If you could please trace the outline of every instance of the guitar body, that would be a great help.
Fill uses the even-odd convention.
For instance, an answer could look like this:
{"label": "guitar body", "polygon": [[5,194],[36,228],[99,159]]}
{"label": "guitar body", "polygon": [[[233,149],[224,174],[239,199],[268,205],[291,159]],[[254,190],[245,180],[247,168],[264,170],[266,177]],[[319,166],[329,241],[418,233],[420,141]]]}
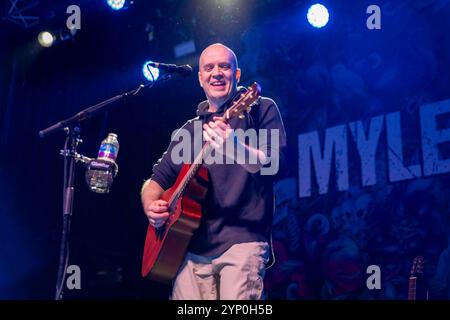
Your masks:
{"label": "guitar body", "polygon": [[[141,272],[142,276],[159,282],[168,283],[174,279],[186,253],[187,248],[193,233],[198,227],[200,223],[203,201],[206,197],[208,180],[208,173],[206,168],[200,167],[193,178],[191,178],[182,195],[176,203],[171,214],[163,227],[156,229],[153,226],[149,225],[146,236]],[[180,172],[174,185],[170,188],[162,195],[161,199],[169,202],[169,200],[188,172],[190,165],[184,164]]]}

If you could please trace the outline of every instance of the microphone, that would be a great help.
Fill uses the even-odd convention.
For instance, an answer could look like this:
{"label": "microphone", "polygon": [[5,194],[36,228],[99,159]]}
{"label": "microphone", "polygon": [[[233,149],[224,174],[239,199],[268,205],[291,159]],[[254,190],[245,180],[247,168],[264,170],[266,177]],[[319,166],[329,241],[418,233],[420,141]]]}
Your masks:
{"label": "microphone", "polygon": [[118,172],[118,166],[115,161],[117,157],[119,149],[119,144],[117,138],[117,134],[109,133],[107,137],[103,140],[99,149],[97,159],[90,159],[87,163],[87,168],[85,178],[90,190],[97,193],[108,193],[112,184],[114,178]]}
{"label": "microphone", "polygon": [[174,64],[168,64],[155,62],[151,62],[147,64],[152,67],[156,68],[169,74],[178,74],[182,76],[186,76],[190,75],[193,71],[192,67],[189,65],[184,65],[178,66]]}

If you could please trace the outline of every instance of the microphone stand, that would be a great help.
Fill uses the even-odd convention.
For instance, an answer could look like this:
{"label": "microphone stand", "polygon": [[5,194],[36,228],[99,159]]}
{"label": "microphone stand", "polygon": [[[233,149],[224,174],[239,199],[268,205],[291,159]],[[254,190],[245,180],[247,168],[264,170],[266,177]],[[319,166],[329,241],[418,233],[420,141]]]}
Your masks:
{"label": "microphone stand", "polygon": [[[63,299],[66,271],[69,259],[69,250],[70,228],[74,195],[75,161],[87,162],[93,160],[77,153],[77,147],[82,141],[80,137],[80,122],[90,118],[98,113],[107,111],[111,103],[128,97],[137,95],[141,89],[154,87],[154,80],[144,85],[142,84],[137,88],[127,92],[118,95],[87,108],[79,112],[75,115],[67,119],[60,121],[53,125],[38,132],[41,138],[43,138],[56,132],[63,130],[67,136],[65,142],[64,149],[59,152],[64,158],[64,173],[63,196],[63,227],[60,245],[60,249],[58,271],[56,287],[55,300],[59,300]],[[170,73],[159,78],[163,81],[169,80],[172,77]]]}

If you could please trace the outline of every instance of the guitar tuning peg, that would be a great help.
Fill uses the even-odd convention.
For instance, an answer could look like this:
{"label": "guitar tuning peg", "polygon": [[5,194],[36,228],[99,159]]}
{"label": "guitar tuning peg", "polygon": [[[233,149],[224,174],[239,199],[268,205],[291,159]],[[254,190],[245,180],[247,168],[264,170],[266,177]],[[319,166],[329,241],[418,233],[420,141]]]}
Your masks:
{"label": "guitar tuning peg", "polygon": [[240,119],[244,119],[245,117],[245,115],[243,114],[241,114],[237,117]]}

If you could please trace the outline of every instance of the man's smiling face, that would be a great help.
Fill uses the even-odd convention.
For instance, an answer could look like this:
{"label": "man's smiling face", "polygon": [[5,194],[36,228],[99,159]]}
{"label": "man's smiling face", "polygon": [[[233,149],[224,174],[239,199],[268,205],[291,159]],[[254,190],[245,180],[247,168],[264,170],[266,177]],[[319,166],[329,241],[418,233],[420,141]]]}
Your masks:
{"label": "man's smiling face", "polygon": [[210,103],[215,104],[218,106],[227,100],[230,96],[236,92],[236,88],[240,77],[240,69],[236,67],[237,63],[234,55],[227,47],[220,45],[212,45],[204,50],[200,57],[199,66],[199,79],[200,85],[203,89]]}

